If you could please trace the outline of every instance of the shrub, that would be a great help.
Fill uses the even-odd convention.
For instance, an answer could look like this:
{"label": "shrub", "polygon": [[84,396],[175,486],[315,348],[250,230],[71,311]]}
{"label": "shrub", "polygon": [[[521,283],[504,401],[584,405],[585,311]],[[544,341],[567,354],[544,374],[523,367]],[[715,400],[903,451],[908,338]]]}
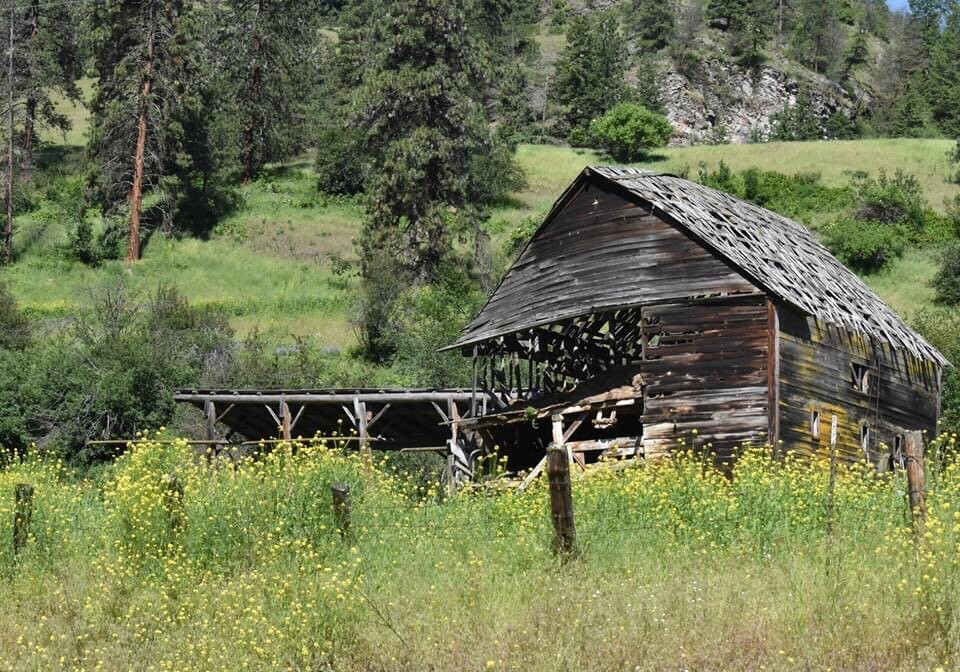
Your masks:
{"label": "shrub", "polygon": [[936,308],[927,308],[918,312],[912,320],[914,328],[932,345],[938,349],[955,366],[944,369],[941,390],[941,432],[960,432],[960,375],[956,366],[960,361],[960,313],[952,309]]}
{"label": "shrub", "polygon": [[24,347],[29,339],[29,322],[26,316],[20,311],[15,299],[5,283],[0,283],[0,349],[19,349]]}
{"label": "shrub", "polygon": [[665,117],[635,103],[621,103],[612,108],[602,116],[593,120],[590,125],[589,132],[593,142],[609,152],[617,161],[635,161],[645,157],[650,149],[665,146],[673,132],[672,126]]}
{"label": "shrub", "polygon": [[827,248],[845,265],[863,271],[873,271],[882,268],[890,259],[900,256],[904,250],[906,237],[900,227],[881,223],[861,221],[850,217],[843,217],[826,227],[824,242]]}
{"label": "shrub", "polygon": [[856,215],[861,220],[891,224],[902,223],[918,231],[923,229],[932,211],[928,207],[919,181],[915,176],[904,173],[901,169],[897,169],[893,177],[889,177],[885,171],[881,169],[877,178],[864,177],[854,180],[854,186],[860,200]]}
{"label": "shrub", "polygon": [[936,302],[952,305],[960,304],[960,243],[955,243],[944,250],[940,267],[931,284],[936,291]]}

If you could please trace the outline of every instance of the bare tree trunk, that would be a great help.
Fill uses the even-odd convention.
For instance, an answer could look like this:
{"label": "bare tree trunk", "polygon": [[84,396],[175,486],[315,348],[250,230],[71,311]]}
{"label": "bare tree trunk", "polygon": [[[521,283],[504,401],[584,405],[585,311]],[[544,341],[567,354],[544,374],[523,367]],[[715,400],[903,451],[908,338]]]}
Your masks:
{"label": "bare tree trunk", "polygon": [[138,108],[137,138],[134,159],[134,173],[130,196],[130,217],[127,261],[137,261],[140,256],[140,230],[144,167],[148,121],[149,100],[153,84],[154,58],[154,46],[156,34],[156,8],[154,4],[149,27],[146,59],[143,68],[143,83]]}
{"label": "bare tree trunk", "polygon": [[7,97],[7,141],[6,197],[7,217],[4,233],[4,244],[3,259],[5,264],[11,264],[13,260],[13,229],[14,207],[13,199],[14,145],[13,76],[14,50],[14,8],[11,3],[9,22],[9,35]]}
{"label": "bare tree trunk", "polygon": [[242,161],[243,166],[242,183],[245,185],[255,178],[259,170],[259,161],[256,143],[256,134],[258,125],[263,126],[259,117],[260,112],[259,103],[261,92],[262,62],[262,39],[260,33],[260,16],[263,6],[262,0],[257,5],[257,9],[254,21],[254,56],[250,65],[247,95],[249,100],[255,103],[254,110],[247,120],[243,132],[244,155]]}
{"label": "bare tree trunk", "polygon": [[[26,182],[31,178],[35,160],[34,152],[35,132],[35,124],[37,109],[37,98],[31,94],[26,99],[22,149],[21,173],[20,178],[21,182]],[[30,39],[31,43],[36,39],[39,33],[38,17],[39,13],[39,0],[33,0],[30,5],[29,12],[29,19],[31,30]]]}

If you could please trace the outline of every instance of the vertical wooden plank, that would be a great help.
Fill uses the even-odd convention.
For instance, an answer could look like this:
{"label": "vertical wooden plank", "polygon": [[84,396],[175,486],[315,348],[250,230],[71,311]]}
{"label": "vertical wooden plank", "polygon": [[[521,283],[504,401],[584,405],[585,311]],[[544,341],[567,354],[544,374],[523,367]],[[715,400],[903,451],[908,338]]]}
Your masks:
{"label": "vertical wooden plank", "polygon": [[780,349],[779,345],[780,339],[779,319],[775,304],[768,298],[767,303],[767,325],[768,337],[767,360],[768,412],[768,443],[776,449],[780,437],[779,424],[780,411],[779,406],[780,360]]}
{"label": "vertical wooden plank", "polygon": [[355,399],[354,404],[357,424],[359,447],[365,462],[368,467],[373,465],[372,452],[368,438],[368,423],[369,419],[365,403]]}
{"label": "vertical wooden plank", "polygon": [[557,448],[563,450],[568,454],[568,458],[572,459],[570,452],[566,450],[565,446],[563,426],[563,419],[562,415],[551,415],[552,425],[552,445]]}
{"label": "vertical wooden plank", "polygon": [[554,540],[554,552],[562,557],[566,558],[574,553],[576,549],[576,534],[571,486],[570,481],[570,463],[567,451],[563,448],[552,444],[547,450],[547,471],[549,480],[551,512],[555,535]]}
{"label": "vertical wooden plank", "polygon": [[828,484],[826,520],[828,541],[831,541],[833,536],[833,529],[835,505],[835,488],[837,469],[837,426],[838,420],[836,415],[832,415],[830,437],[830,453],[829,476]]}
{"label": "vertical wooden plank", "polygon": [[285,400],[280,403],[281,438],[286,441],[291,440],[291,419],[289,406]]}
{"label": "vertical wooden plank", "polygon": [[211,399],[207,399],[204,403],[205,417],[205,427],[206,431],[205,436],[206,440],[211,441],[216,440],[216,419],[217,419],[215,403]]}

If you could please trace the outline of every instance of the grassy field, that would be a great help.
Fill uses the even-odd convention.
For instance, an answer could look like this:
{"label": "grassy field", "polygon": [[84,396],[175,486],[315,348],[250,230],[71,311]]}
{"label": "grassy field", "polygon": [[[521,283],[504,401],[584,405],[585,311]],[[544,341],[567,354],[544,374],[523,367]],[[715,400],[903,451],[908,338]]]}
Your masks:
{"label": "grassy field", "polygon": [[[163,446],[147,441],[94,479],[72,480],[57,463],[32,460],[0,471],[0,539],[10,540],[13,484],[26,481],[36,486],[31,540],[17,561],[7,540],[0,547],[0,670],[561,670],[956,670],[960,654],[960,472],[956,465],[931,471],[928,530],[916,546],[906,514],[903,481],[856,466],[839,470],[833,537],[827,537],[827,465],[773,462],[759,448],[743,456],[732,483],[691,456],[623,470],[602,469],[573,476],[579,552],[565,564],[552,555],[547,486],[541,479],[527,493],[463,493],[451,499],[437,498],[437,484],[416,484],[384,466],[368,473],[357,460],[320,445],[302,447],[296,456],[283,448],[260,461],[217,469],[195,459],[186,445]],[[345,541],[335,531],[328,486],[340,480],[353,488],[352,532]],[[185,493],[181,504],[164,489],[169,473],[177,473]]]}
{"label": "grassy field", "polygon": [[[137,288],[150,289],[160,282],[173,282],[193,301],[223,306],[241,336],[256,328],[278,342],[295,337],[307,337],[323,345],[343,348],[355,342],[348,315],[354,288],[350,276],[333,276],[333,260],[354,258],[353,242],[363,214],[357,201],[324,198],[316,192],[309,160],[280,168],[242,190],[239,209],[220,222],[209,239],[170,239],[156,233],[146,244],[142,263],[132,266],[110,261],[95,269],[63,260],[56,250],[67,242],[67,222],[21,218],[17,240],[20,262],[1,273],[25,308],[37,315],[66,315],[87,303],[91,292],[105,283],[123,281]],[[701,160],[714,170],[721,159],[735,169],[752,167],[790,172],[818,171],[829,185],[845,184],[851,172],[900,167],[918,176],[932,204],[958,193],[956,186],[945,182],[947,140],[865,140],[848,142],[781,143],[692,147],[666,150],[644,166],[658,170],[695,173]],[[516,155],[527,176],[528,186],[491,212],[494,230],[508,231],[523,218],[542,215],[585,165],[610,162],[595,152],[550,146],[522,145]],[[914,251],[894,263],[884,273],[867,279],[897,310],[911,311],[930,302],[931,292],[925,283],[935,272],[935,251]]]}

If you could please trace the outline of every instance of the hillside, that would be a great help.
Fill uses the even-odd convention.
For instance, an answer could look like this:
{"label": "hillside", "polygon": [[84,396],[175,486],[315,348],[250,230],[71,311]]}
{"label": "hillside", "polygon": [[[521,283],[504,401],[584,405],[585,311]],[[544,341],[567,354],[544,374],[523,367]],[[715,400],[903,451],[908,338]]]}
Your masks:
{"label": "hillside", "polygon": [[[171,238],[156,233],[144,248],[142,263],[132,267],[111,260],[96,268],[58,258],[51,253],[68,238],[62,222],[21,219],[17,242],[21,262],[1,272],[23,307],[33,315],[54,317],[67,315],[88,301],[92,288],[121,280],[144,291],[162,282],[175,283],[192,302],[222,307],[241,336],[257,328],[277,343],[304,336],[324,346],[343,348],[355,343],[349,317],[353,299],[353,279],[333,274],[333,261],[339,258],[350,260],[356,255],[352,242],[362,217],[362,207],[353,200],[325,197],[317,193],[309,160],[275,168],[265,177],[242,189],[239,209],[222,221],[209,239]],[[715,169],[721,160],[737,171],[752,167],[768,170],[819,173],[827,185],[846,185],[852,172],[901,169],[918,177],[931,204],[940,206],[959,191],[946,181],[948,140],[879,139],[874,140],[707,146],[666,149],[642,165],[651,169],[695,176],[701,161]],[[531,216],[542,215],[584,165],[611,161],[594,152],[550,146],[522,145],[516,155],[527,176],[528,186],[490,214],[499,231]],[[897,309],[910,313],[931,300],[932,292],[925,284],[935,270],[931,252],[914,252],[895,262],[888,270],[867,280]]]}

